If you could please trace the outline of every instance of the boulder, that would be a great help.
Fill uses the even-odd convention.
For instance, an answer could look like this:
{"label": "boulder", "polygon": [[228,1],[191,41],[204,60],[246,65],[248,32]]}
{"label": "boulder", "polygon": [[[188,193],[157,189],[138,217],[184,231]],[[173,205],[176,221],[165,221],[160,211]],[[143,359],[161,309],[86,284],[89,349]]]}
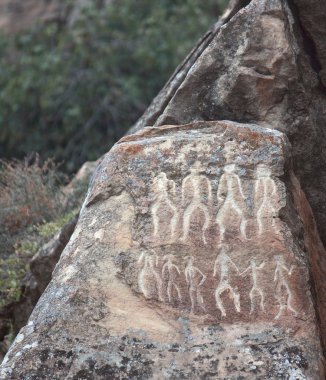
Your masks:
{"label": "boulder", "polygon": [[125,137],[103,158],[96,171],[76,228],[53,274],[53,279],[35,308],[27,326],[23,328],[3,362],[1,376],[5,379],[163,379],[253,378],[324,379],[323,357],[314,282],[311,271],[311,263],[318,253],[307,244],[311,231],[301,220],[305,203],[300,197],[303,193],[293,173],[291,161],[291,147],[284,133],[263,126],[222,121],[193,123],[186,125],[145,128],[142,132]]}
{"label": "boulder", "polygon": [[159,126],[167,124],[179,125],[195,121],[231,120],[239,122],[257,123],[284,132],[291,142],[294,167],[294,172],[299,179],[315,216],[319,233],[324,244],[326,243],[326,204],[324,195],[326,191],[326,173],[324,169],[326,162],[325,132],[326,116],[326,89],[323,81],[326,53],[326,3],[321,0],[310,1],[306,0],[263,0],[241,1],[233,1],[230,15],[223,18],[211,29],[169,81],[131,131],[134,132],[146,126]]}

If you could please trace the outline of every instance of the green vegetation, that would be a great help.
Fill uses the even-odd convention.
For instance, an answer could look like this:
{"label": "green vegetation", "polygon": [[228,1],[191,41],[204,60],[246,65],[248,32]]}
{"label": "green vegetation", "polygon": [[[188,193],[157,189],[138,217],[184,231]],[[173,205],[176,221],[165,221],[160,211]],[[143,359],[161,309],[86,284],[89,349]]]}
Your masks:
{"label": "green vegetation", "polygon": [[116,0],[106,6],[101,6],[95,1],[83,9],[76,21],[69,25],[61,20],[36,26],[32,29],[10,37],[1,36],[0,42],[0,157],[23,157],[31,151],[38,151],[43,158],[52,157],[64,162],[65,171],[72,172],[79,168],[83,162],[97,158],[103,153],[135,122],[178,64],[192,47],[196,41],[216,19],[226,0],[164,0],[160,1],[146,0]]}
{"label": "green vegetation", "polygon": [[65,190],[64,185],[66,181],[66,176],[59,172],[57,167],[50,159],[42,165],[35,163],[30,165],[25,162],[15,161],[2,161],[0,163],[0,244],[1,248],[0,255],[0,308],[17,300],[21,297],[21,290],[30,260],[44,244],[50,240],[78,211],[85,194],[88,178],[74,183],[70,191]]}

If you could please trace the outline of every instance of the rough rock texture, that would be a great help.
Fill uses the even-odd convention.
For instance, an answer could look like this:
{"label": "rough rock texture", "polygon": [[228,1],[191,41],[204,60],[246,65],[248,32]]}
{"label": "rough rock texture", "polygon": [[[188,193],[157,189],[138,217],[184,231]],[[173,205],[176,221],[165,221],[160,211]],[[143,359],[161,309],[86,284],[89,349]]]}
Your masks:
{"label": "rough rock texture", "polygon": [[30,270],[31,274],[35,280],[37,285],[37,289],[40,295],[42,294],[49,283],[51,281],[52,273],[62,253],[74,231],[78,218],[78,214],[63,226],[59,233],[54,236],[51,240],[40,249],[30,262]]}
{"label": "rough rock texture", "polygon": [[103,159],[98,167],[74,233],[55,270],[52,281],[36,307],[27,326],[21,331],[3,363],[1,375],[3,379],[147,379],[207,379],[211,378],[240,379],[324,379],[323,358],[309,270],[310,248],[304,241],[304,230],[297,211],[302,208],[294,200],[290,147],[285,134],[265,127],[227,122],[200,122],[188,125],[150,128],[121,140]]}
{"label": "rough rock texture", "polygon": [[310,1],[300,0],[254,0],[235,2],[235,9],[245,6],[230,19],[225,17],[209,32],[192,53],[189,66],[183,63],[143,116],[130,132],[134,132],[146,126],[170,124],[183,124],[199,120],[222,120],[227,119],[240,122],[252,122],[268,126],[286,133],[293,146],[294,169],[306,194],[315,215],[319,232],[325,245],[326,239],[326,204],[324,195],[326,191],[326,146],[325,126],[326,122],[326,91],[322,82],[326,45],[326,3],[321,0]]}
{"label": "rough rock texture", "polygon": [[226,14],[203,38],[178,69],[131,132],[142,131],[122,139],[100,163],[93,179],[76,229],[57,266],[51,282],[35,309],[27,326],[23,328],[3,363],[1,375],[4,379],[163,379],[325,379],[323,349],[326,345],[326,253],[323,245],[326,241],[326,186],[325,157],[326,92],[324,87],[325,47],[325,6],[322,1],[288,0],[235,0]]}
{"label": "rough rock texture", "polygon": [[39,250],[35,256],[30,260],[30,269],[27,273],[21,286],[22,291],[22,295],[19,300],[7,305],[0,310],[0,362],[8,348],[6,342],[6,337],[10,332],[15,337],[23,326],[25,326],[34,308],[40,297],[51,280],[53,270],[59,259],[61,254],[68,242],[73,232],[79,217],[77,215],[62,227],[61,231]]}

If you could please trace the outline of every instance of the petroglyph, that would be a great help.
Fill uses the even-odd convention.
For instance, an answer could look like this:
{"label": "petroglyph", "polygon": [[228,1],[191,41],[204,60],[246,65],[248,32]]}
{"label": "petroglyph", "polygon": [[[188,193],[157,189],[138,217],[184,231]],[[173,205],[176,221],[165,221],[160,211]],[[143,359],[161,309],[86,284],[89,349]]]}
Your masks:
{"label": "petroglyph", "polygon": [[220,241],[223,241],[226,229],[225,224],[226,220],[230,217],[230,213],[233,209],[238,216],[240,220],[240,231],[242,236],[246,239],[246,227],[247,221],[245,218],[244,212],[239,205],[237,200],[240,196],[243,200],[247,199],[243,192],[241,181],[239,177],[236,173],[236,168],[237,168],[235,164],[229,164],[224,167],[224,172],[220,179],[217,195],[219,210],[216,217],[216,223],[218,224],[220,231]]}
{"label": "petroglyph", "polygon": [[257,259],[253,258],[250,260],[250,264],[247,269],[246,269],[241,273],[241,277],[246,275],[246,273],[250,273],[252,278],[252,287],[249,294],[251,302],[251,305],[250,313],[251,315],[254,310],[255,306],[254,299],[255,301],[255,295],[258,295],[260,298],[260,308],[263,312],[264,310],[264,294],[262,290],[258,285],[258,281],[257,274],[258,271],[264,268],[265,264],[265,262],[261,263],[258,267],[256,264],[256,260]]}
{"label": "petroglyph", "polygon": [[159,215],[159,211],[162,210],[162,220],[165,216],[164,213],[164,208],[167,206],[171,211],[173,216],[170,221],[171,235],[172,239],[175,235],[178,218],[178,212],[176,207],[170,198],[170,193],[175,194],[176,188],[174,180],[169,180],[164,172],[162,172],[153,180],[154,201],[151,207],[151,212],[153,221],[154,229],[153,235],[157,236],[159,232],[159,222],[160,220]]}
{"label": "petroglyph", "polygon": [[143,251],[138,260],[138,263],[142,268],[138,276],[138,282],[139,288],[145,297],[148,299],[157,297],[160,301],[164,301],[163,294],[163,283],[160,275],[158,269],[158,258],[156,254],[150,255],[146,252]]}
{"label": "petroglyph", "polygon": [[[181,273],[179,269],[173,262],[175,259],[174,255],[170,254],[163,256],[164,263],[165,262],[162,269],[162,275],[164,279],[167,274],[167,286],[166,291],[167,289],[168,302],[172,302],[173,297],[173,293],[177,294],[179,301],[183,300],[182,299],[181,293],[178,285],[177,280]],[[174,292],[173,291],[174,288]]]}
{"label": "petroglyph", "polygon": [[237,266],[227,254],[227,245],[221,244],[220,251],[217,256],[215,261],[214,266],[213,276],[216,277],[219,267],[219,283],[215,291],[216,306],[221,311],[222,317],[226,317],[226,312],[222,301],[221,296],[225,291],[229,291],[232,296],[235,308],[237,312],[241,312],[240,303],[240,295],[237,288],[233,288],[230,283],[229,274],[231,268],[235,269],[235,271],[239,274],[239,270]]}
{"label": "petroglyph", "polygon": [[270,226],[276,227],[275,223],[275,219],[277,216],[277,210],[274,205],[273,199],[277,194],[277,188],[275,182],[271,177],[271,170],[267,166],[263,164],[258,164],[256,171],[255,194],[255,201],[257,209],[257,217],[258,233],[262,234],[264,230],[268,230]]}
{"label": "petroglyph", "polygon": [[193,312],[197,304],[203,311],[207,311],[205,309],[204,302],[203,298],[201,294],[201,287],[206,280],[207,276],[199,269],[193,265],[193,257],[189,256],[186,257],[187,263],[185,270],[185,275],[186,281],[188,285],[189,290],[189,294],[191,302],[191,312]]}
{"label": "petroglyph", "polygon": [[[186,202],[186,196],[185,196],[187,188],[191,188],[191,200],[184,212],[183,219],[183,235],[181,240],[184,241],[188,238],[191,217],[196,210],[199,210],[203,212],[205,220],[204,224],[202,228],[202,237],[205,244],[206,244],[205,232],[210,224],[210,214],[209,210],[212,200],[212,191],[211,184],[208,178],[204,175],[200,174],[202,170],[199,162],[196,162],[190,170],[190,174],[183,179],[182,186],[182,203],[185,204]],[[207,194],[207,200],[205,205],[202,194],[206,192]]]}
{"label": "petroglyph", "polygon": [[292,305],[292,293],[286,279],[286,275],[291,276],[294,268],[292,265],[289,270],[284,263],[284,259],[282,255],[278,255],[274,257],[276,265],[274,276],[274,281],[276,284],[276,298],[279,303],[279,311],[277,315],[276,315],[274,319],[279,319],[285,310],[290,310],[295,316],[299,315]]}

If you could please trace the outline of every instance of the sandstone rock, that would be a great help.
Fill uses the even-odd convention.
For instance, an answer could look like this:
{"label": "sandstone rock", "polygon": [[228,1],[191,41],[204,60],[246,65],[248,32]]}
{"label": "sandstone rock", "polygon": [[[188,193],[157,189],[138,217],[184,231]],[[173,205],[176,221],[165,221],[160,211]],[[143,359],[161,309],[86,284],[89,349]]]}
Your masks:
{"label": "sandstone rock", "polygon": [[231,18],[227,17],[221,20],[203,39],[184,64],[180,67],[132,130],[134,132],[146,126],[158,126],[166,124],[183,124],[195,121],[231,120],[239,122],[257,123],[285,132],[293,147],[294,170],[306,194],[315,216],[322,241],[326,244],[326,204],[324,195],[326,191],[326,173],[324,169],[326,162],[325,132],[326,116],[326,91],[323,83],[325,62],[326,4],[323,0],[310,1],[306,0],[253,0],[235,2]]}
{"label": "sandstone rock", "polygon": [[51,279],[52,273],[59,259],[61,254],[66,246],[75,228],[76,224],[78,220],[78,214],[69,221],[62,228],[48,243],[44,245],[30,261],[30,270],[33,277],[36,281],[39,294],[41,295],[49,283]]}
{"label": "sandstone rock", "polygon": [[103,159],[98,167],[74,233],[53,275],[53,279],[35,309],[27,326],[21,331],[3,363],[1,375],[3,379],[36,378],[59,379],[206,379],[210,378],[221,379],[323,379],[323,358],[309,262],[314,254],[303,236],[312,232],[308,229],[304,230],[297,210],[302,210],[293,189],[302,194],[299,184],[293,180],[290,145],[284,133],[256,125],[227,122],[199,122],[188,125],[147,128],[142,132],[123,138]]}

